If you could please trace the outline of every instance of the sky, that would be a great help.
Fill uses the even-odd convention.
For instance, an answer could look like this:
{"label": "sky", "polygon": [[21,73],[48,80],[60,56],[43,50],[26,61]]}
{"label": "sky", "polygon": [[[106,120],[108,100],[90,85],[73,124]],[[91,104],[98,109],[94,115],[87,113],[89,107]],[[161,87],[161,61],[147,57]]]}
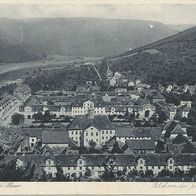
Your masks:
{"label": "sky", "polygon": [[157,3],[149,4],[144,4],[120,3],[115,3],[104,1],[100,3],[77,3],[79,2],[71,3],[51,3],[53,4],[45,3],[35,3],[29,4],[21,3],[13,4],[15,3],[7,4],[2,4],[0,1],[0,17],[7,18],[23,18],[46,17],[93,17],[108,18],[131,19],[148,20],[161,22],[167,24],[196,24],[196,4],[155,4]]}

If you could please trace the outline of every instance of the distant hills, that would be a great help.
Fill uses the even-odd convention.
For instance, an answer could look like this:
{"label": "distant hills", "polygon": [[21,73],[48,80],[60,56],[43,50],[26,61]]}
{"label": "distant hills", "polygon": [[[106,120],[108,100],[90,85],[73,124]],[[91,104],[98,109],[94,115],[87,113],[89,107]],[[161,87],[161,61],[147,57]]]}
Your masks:
{"label": "distant hills", "polygon": [[1,32],[0,33],[0,63],[6,63],[21,62],[39,60],[43,58],[43,57],[41,53],[36,51],[26,44],[24,43],[20,43],[16,41],[10,37]]}
{"label": "distant hills", "polygon": [[[31,51],[25,50],[30,55],[32,51],[35,52],[50,54],[81,56],[104,56],[118,54],[131,48],[136,48],[141,46],[166,37],[174,34],[178,32],[176,29],[161,23],[151,21],[131,20],[110,19],[90,18],[47,18],[25,19],[8,19],[0,18],[0,31],[6,35],[13,38],[18,43],[20,43],[20,47],[17,49],[15,54],[8,54],[11,61],[16,60],[16,61],[29,59],[30,60],[37,56],[32,55],[29,56],[23,52],[23,57],[20,56],[19,51],[23,49],[23,44],[27,45],[31,47]],[[7,53],[10,52],[8,47]],[[17,59],[17,54],[20,57]],[[7,42],[10,42],[9,38]],[[6,62],[7,57],[5,57]]]}
{"label": "distant hills", "polygon": [[105,58],[100,69],[102,74],[105,75],[108,65],[113,72],[117,71],[127,73],[130,75],[135,75],[153,84],[173,82],[180,84],[188,83],[189,84],[195,84],[196,82],[196,27],[194,27],[189,29],[172,36],[160,40],[155,42],[136,49],[131,51],[128,51],[117,56]]}

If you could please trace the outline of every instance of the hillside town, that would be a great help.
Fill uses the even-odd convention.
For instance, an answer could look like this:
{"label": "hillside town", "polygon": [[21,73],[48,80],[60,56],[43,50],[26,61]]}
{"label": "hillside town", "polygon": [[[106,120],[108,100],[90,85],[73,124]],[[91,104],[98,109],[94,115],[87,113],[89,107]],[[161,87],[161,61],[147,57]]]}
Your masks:
{"label": "hillside town", "polygon": [[[2,94],[0,102],[0,169],[0,180],[29,181],[166,181],[196,181],[196,106],[195,102],[196,90],[196,85],[184,85],[180,86],[173,83],[153,87],[137,78],[130,78],[118,72],[112,73],[109,69],[104,83],[108,85],[107,90],[95,81],[87,81],[83,84],[77,85],[75,90],[40,90],[32,93],[31,87],[23,82],[19,83],[13,91]],[[11,179],[7,177],[12,173]]]}

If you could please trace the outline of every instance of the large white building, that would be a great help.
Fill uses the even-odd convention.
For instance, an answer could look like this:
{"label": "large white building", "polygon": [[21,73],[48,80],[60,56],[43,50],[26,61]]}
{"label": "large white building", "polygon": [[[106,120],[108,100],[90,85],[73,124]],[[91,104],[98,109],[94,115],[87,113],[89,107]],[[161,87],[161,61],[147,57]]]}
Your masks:
{"label": "large white building", "polygon": [[18,112],[19,106],[19,100],[13,96],[9,95],[7,97],[3,98],[0,102],[0,121],[4,121],[9,118],[10,120],[10,118],[14,113]]}
{"label": "large white building", "polygon": [[100,103],[96,102],[96,103],[90,100],[84,100],[86,101],[75,102],[73,103],[72,108],[72,116],[85,115],[91,113],[89,112],[93,112],[95,116],[96,115],[104,115],[106,114],[106,110],[104,105]]}
{"label": "large white building", "polygon": [[108,116],[100,115],[84,115],[82,116],[76,116],[76,117],[72,123],[68,128],[69,136],[71,138],[78,143],[79,146],[89,146],[89,142],[93,141],[94,142],[95,142],[97,147],[99,147],[115,135],[115,129],[107,117]]}

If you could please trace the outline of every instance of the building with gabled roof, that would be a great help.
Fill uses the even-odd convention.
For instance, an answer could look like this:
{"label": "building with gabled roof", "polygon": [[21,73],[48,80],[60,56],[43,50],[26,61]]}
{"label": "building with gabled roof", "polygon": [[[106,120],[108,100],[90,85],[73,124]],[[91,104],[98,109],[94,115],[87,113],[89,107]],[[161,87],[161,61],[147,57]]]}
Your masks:
{"label": "building with gabled roof", "polygon": [[161,134],[162,128],[160,127],[127,127],[123,126],[125,127],[117,127],[116,132],[117,141],[121,141],[121,142],[125,143],[126,140],[149,140],[153,139],[153,140],[157,141],[161,139]]}
{"label": "building with gabled roof", "polygon": [[124,152],[126,154],[127,149],[128,149],[136,154],[146,154],[144,153],[148,154],[155,153],[155,141],[151,139],[147,140],[143,139],[144,140],[126,140],[126,144],[125,144],[127,148]]}
{"label": "building with gabled roof", "polygon": [[182,150],[181,153],[196,153],[196,142],[189,142],[184,145]]}
{"label": "building with gabled roof", "polygon": [[67,148],[69,144],[69,135],[67,131],[56,131],[50,130],[52,131],[43,131],[42,136],[42,146],[47,145],[51,148],[53,149],[54,148],[61,148],[59,147]]}
{"label": "building with gabled roof", "polygon": [[44,168],[47,174],[51,174],[54,178],[57,171],[57,165],[62,168],[64,174],[70,177],[70,178],[79,177],[84,175],[88,168],[91,172],[91,177],[100,177],[105,170],[105,166],[110,162],[114,165],[113,172],[122,171],[126,168],[127,172],[135,170],[139,173],[144,173],[148,170],[152,170],[156,177],[162,170],[167,169],[171,172],[174,173],[176,169],[180,169],[185,172],[188,172],[190,169],[195,167],[196,154],[174,154],[167,153],[159,154],[153,153],[155,154],[142,154],[138,155],[130,154],[116,154],[112,155],[104,154],[93,154],[71,155],[61,155],[50,157],[45,160],[45,166]]}
{"label": "building with gabled roof", "polygon": [[77,116],[89,114],[91,112],[92,112],[96,115],[105,115],[106,113],[104,103],[105,102],[101,99],[87,99],[83,100],[79,99],[76,99],[72,104],[72,116]]}
{"label": "building with gabled roof", "polygon": [[18,112],[19,108],[19,105],[20,101],[15,97],[11,95],[9,95],[0,100],[0,120],[1,124],[4,124],[9,118],[9,121],[11,117],[14,113]]}
{"label": "building with gabled roof", "polygon": [[115,128],[109,120],[107,116],[102,115],[95,115],[97,116],[91,115],[84,115],[82,116],[76,116],[76,117],[73,121],[68,128],[69,136],[71,138],[79,144],[77,145],[88,146],[89,146],[89,142],[92,141],[96,142],[98,148],[98,146],[99,146],[115,135]]}
{"label": "building with gabled roof", "polygon": [[187,124],[183,122],[180,122],[172,120],[170,121],[168,121],[163,128],[162,133],[162,134],[166,140],[167,139],[169,138],[171,139],[175,138],[179,133],[185,136],[186,138],[187,136],[187,131],[186,133],[187,128]]}

